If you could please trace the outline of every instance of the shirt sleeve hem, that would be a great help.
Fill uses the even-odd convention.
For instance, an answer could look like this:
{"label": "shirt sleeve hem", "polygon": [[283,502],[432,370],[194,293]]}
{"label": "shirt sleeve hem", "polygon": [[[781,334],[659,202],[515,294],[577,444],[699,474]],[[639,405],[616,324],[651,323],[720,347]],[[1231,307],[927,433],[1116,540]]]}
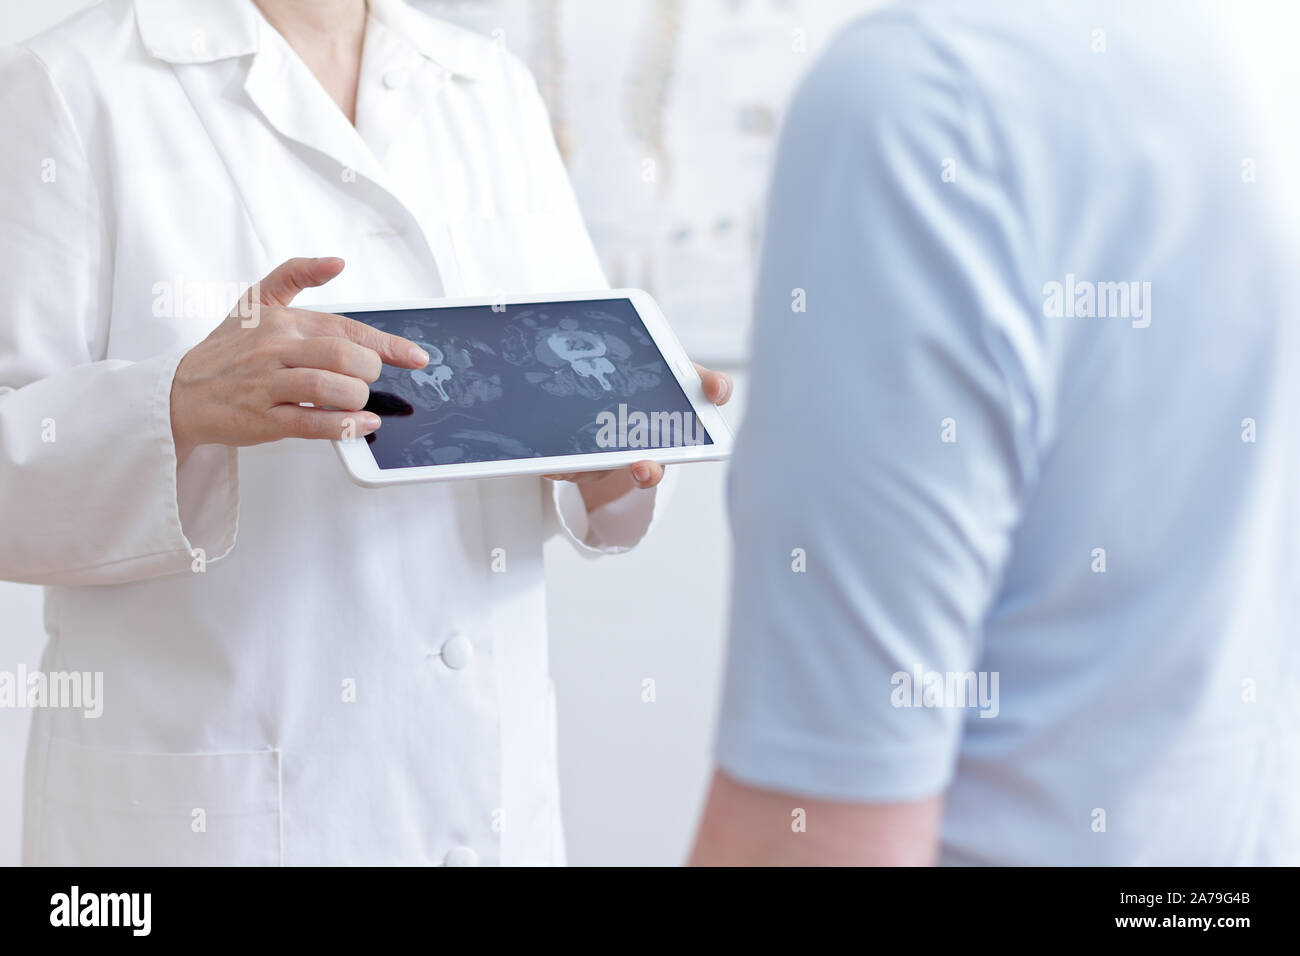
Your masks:
{"label": "shirt sleeve hem", "polygon": [[719,738],[716,757],[720,769],[741,783],[758,788],[834,801],[862,803],[885,803],[921,800],[946,790],[953,777],[956,748],[949,740],[908,743],[895,748],[857,748],[806,739],[777,740],[724,731]]}

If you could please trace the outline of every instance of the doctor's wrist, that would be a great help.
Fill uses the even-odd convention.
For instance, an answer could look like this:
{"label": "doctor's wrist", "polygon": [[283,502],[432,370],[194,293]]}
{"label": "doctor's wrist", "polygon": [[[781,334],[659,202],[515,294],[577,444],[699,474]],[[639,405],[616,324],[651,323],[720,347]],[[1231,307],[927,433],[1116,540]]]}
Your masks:
{"label": "doctor's wrist", "polygon": [[[172,381],[169,403],[171,428],[177,467],[182,466],[200,442],[193,436],[185,409],[186,405],[183,395],[179,394],[178,380],[180,372],[179,365]],[[182,358],[181,365],[189,356],[189,352]]]}

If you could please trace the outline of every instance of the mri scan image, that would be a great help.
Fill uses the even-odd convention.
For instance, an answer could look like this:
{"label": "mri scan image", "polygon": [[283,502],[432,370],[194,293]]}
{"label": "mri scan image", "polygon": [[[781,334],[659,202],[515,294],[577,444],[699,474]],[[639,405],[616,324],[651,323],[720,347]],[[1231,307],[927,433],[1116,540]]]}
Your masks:
{"label": "mri scan image", "polygon": [[[429,364],[419,371],[386,367],[372,389],[371,409],[383,417],[383,427],[367,439],[381,469],[602,452],[621,448],[710,443],[702,424],[691,422],[692,408],[630,302],[624,299],[505,306],[504,312],[481,306],[355,313],[354,318],[416,342],[430,355]],[[689,420],[687,428],[653,433],[653,443],[626,444],[629,429],[608,424],[637,422],[639,412],[643,421]]]}

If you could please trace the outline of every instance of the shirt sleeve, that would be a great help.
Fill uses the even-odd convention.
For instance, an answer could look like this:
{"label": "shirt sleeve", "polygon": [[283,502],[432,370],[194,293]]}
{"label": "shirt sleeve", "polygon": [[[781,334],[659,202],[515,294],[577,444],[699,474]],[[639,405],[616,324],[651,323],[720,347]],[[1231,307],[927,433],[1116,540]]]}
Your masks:
{"label": "shirt sleeve", "polygon": [[25,47],[0,51],[0,124],[6,131],[0,159],[0,258],[6,274],[0,285],[0,514],[4,514],[4,546],[0,550],[0,579],[48,585],[114,584],[191,570],[196,560],[217,560],[233,547],[237,515],[236,461],[233,448],[198,448],[178,473],[170,419],[170,384],[182,350],[136,362],[106,359],[113,264],[106,223],[92,171],[67,105],[41,62]]}
{"label": "shirt sleeve", "polygon": [[1000,185],[1000,163],[980,105],[951,59],[906,18],[881,15],[850,27],[811,72],[788,115],[776,169],[757,298],[751,398],[728,481],[735,567],[727,677],[717,748],[719,766],[737,779],[763,788],[844,801],[879,802],[918,799],[942,791],[950,781],[968,709],[941,695],[920,706],[911,684],[932,674],[965,675],[980,668],[983,618],[995,596],[1027,489],[1034,483],[1040,369],[1029,295],[1021,279],[1017,217]]}

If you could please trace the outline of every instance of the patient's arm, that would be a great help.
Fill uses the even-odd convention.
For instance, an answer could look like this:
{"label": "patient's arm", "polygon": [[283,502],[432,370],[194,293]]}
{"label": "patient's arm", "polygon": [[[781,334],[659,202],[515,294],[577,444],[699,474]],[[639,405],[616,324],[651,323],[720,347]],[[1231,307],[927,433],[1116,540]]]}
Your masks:
{"label": "patient's arm", "polygon": [[[690,862],[697,866],[725,865],[794,866],[829,865],[929,865],[935,861],[943,800],[942,793],[914,802],[871,804],[832,802],[751,787],[734,780],[719,770],[715,775]],[[799,831],[797,809],[803,809],[804,831]]]}

